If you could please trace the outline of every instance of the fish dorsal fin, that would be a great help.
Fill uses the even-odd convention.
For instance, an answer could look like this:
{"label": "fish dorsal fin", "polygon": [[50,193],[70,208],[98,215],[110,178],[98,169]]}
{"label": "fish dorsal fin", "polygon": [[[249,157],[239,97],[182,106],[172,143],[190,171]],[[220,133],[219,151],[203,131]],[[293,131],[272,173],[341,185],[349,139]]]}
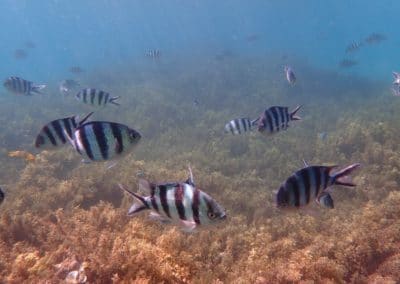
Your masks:
{"label": "fish dorsal fin", "polygon": [[188,166],[189,174],[188,178],[185,182],[185,183],[193,186],[194,188],[195,184],[192,171],[190,164]]}
{"label": "fish dorsal fin", "polygon": [[[77,125],[78,125],[78,127],[84,124],[86,121],[94,112],[90,112],[90,113],[86,115],[83,119],[79,121]],[[79,119],[79,117],[76,118]]]}
{"label": "fish dorsal fin", "polygon": [[141,178],[139,178],[138,183],[138,192],[146,196],[150,195],[151,191],[151,190],[154,185],[145,179]]}
{"label": "fish dorsal fin", "polygon": [[302,159],[304,166],[305,167],[309,167],[309,165],[305,159]]}

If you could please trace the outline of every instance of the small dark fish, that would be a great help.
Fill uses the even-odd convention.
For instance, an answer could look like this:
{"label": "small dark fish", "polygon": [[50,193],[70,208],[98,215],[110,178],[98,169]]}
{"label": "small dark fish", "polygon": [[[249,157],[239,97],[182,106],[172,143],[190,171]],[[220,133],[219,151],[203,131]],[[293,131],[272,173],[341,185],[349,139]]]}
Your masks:
{"label": "small dark fish", "polygon": [[68,93],[71,89],[79,87],[81,85],[78,82],[72,79],[66,79],[61,82],[59,86],[59,89],[62,94],[68,94]]}
{"label": "small dark fish", "polygon": [[249,118],[240,118],[238,119],[234,119],[225,125],[225,133],[230,133],[234,135],[237,135],[253,130],[253,126],[257,124],[258,119],[253,121]]}
{"label": "small dark fish", "polygon": [[25,45],[26,48],[28,48],[32,49],[36,47],[35,43],[31,41],[26,41],[24,45]]}
{"label": "small dark fish", "polygon": [[316,201],[318,204],[326,208],[333,209],[334,207],[334,202],[331,196],[328,192],[323,192],[317,197]]}
{"label": "small dark fish", "polygon": [[264,111],[261,115],[257,120],[258,126],[258,131],[264,134],[272,134],[280,131],[281,130],[286,130],[289,126],[289,121],[300,120],[302,119],[296,115],[301,106],[297,106],[294,110],[289,113],[288,107],[276,106],[272,106]]}
{"label": "small dark fish", "polygon": [[84,157],[84,161],[102,161],[113,160],[128,154],[133,148],[133,146],[137,145],[141,138],[141,136],[137,131],[122,124],[112,122],[100,121],[91,121],[77,127],[73,133],[73,139],[70,141],[77,152]]}
{"label": "small dark fish", "polygon": [[[192,231],[199,226],[209,225],[218,223],[226,219],[226,212],[212,197],[196,187],[193,182],[151,183],[143,179],[139,179],[139,188],[150,194],[147,196],[141,196],[131,191],[119,184],[120,188],[124,190],[134,197],[137,201],[130,208],[128,212],[129,217],[144,210],[151,210],[153,214],[161,220],[169,220],[182,226],[188,231]],[[193,181],[192,174],[187,181]]]}
{"label": "small dark fish", "polygon": [[198,100],[196,99],[193,100],[193,104],[195,107],[199,107],[200,104]]}
{"label": "small dark fish", "polygon": [[77,66],[73,66],[69,68],[69,70],[71,73],[78,74],[83,73],[84,71],[81,67]]}
{"label": "small dark fish", "polygon": [[27,52],[22,49],[16,49],[14,52],[14,58],[17,59],[23,59],[27,58]]}
{"label": "small dark fish", "polygon": [[400,85],[400,73],[392,71],[394,72],[392,72],[394,79],[394,80],[392,84],[395,85]]}
{"label": "small dark fish", "polygon": [[354,66],[358,64],[358,62],[354,60],[348,59],[343,59],[343,60],[339,62],[339,66],[343,68],[349,68]]}
{"label": "small dark fish", "polygon": [[387,38],[384,34],[376,33],[372,33],[367,37],[365,38],[365,42],[369,44],[377,44],[387,39]]}
{"label": "small dark fish", "polygon": [[337,166],[310,166],[300,169],[288,178],[280,187],[276,196],[276,200],[277,206],[282,208],[287,207],[297,207],[304,206],[310,203],[311,200],[319,197],[319,195],[326,191],[327,188],[333,185],[341,185],[354,187],[356,185],[350,181],[348,175],[354,170],[360,166],[360,164],[356,163],[332,174],[330,173]]}
{"label": "small dark fish", "polygon": [[78,121],[78,116],[73,116],[60,119],[54,120],[43,126],[41,130],[37,136],[35,140],[35,147],[42,149],[54,149],[65,144],[67,142],[73,139],[73,134],[75,130],[78,126],[83,124],[93,113],[92,111],[82,119],[83,120]]}
{"label": "small dark fish", "polygon": [[83,102],[83,103],[88,104],[99,106],[105,106],[110,103],[119,106],[119,103],[115,102],[120,98],[119,96],[111,97],[110,94],[101,90],[96,89],[92,88],[88,88],[82,90],[76,94],[76,99]]}
{"label": "small dark fish", "polygon": [[247,35],[245,38],[246,41],[249,42],[253,42],[258,41],[261,37],[260,35],[256,34],[249,34],[251,35]]}
{"label": "small dark fish", "polygon": [[145,56],[146,57],[154,59],[157,59],[161,57],[161,51],[157,49],[154,49],[146,51]]}
{"label": "small dark fish", "polygon": [[291,84],[293,85],[296,81],[296,77],[294,73],[292,68],[289,66],[285,66],[284,69],[287,81],[288,81],[290,85]]}
{"label": "small dark fish", "polygon": [[44,89],[47,86],[43,84],[41,85],[34,84],[34,83],[21,78],[12,76],[6,79],[3,84],[5,88],[9,90],[11,92],[18,95],[26,95],[41,94],[40,90]]}
{"label": "small dark fish", "polygon": [[0,204],[4,201],[5,195],[2,189],[0,187]]}
{"label": "small dark fish", "polygon": [[353,42],[351,43],[347,46],[345,51],[347,52],[345,53],[349,53],[357,51],[363,46],[363,43],[361,42]]}

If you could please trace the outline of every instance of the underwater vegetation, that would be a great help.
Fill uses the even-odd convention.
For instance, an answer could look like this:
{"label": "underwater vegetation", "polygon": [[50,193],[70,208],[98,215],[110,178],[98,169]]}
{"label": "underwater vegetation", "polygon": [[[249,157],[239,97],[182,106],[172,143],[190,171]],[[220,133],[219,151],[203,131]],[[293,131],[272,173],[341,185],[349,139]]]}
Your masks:
{"label": "underwater vegetation", "polygon": [[[94,111],[92,107],[78,102],[73,98],[52,97],[45,100],[33,97],[14,97],[1,90],[0,116],[5,122],[0,137],[0,176],[5,198],[0,207],[0,280],[6,283],[57,283],[78,274],[88,283],[381,283],[398,283],[400,276],[400,155],[398,131],[400,124],[400,100],[386,93],[384,85],[314,69],[302,62],[296,63],[296,70],[302,77],[294,86],[288,85],[278,62],[271,59],[233,57],[218,63],[212,62],[207,66],[185,61],[185,67],[160,64],[159,69],[144,69],[138,79],[129,83],[123,78],[110,78],[110,92],[121,95],[121,106],[105,108],[94,112],[93,119],[112,120],[132,125],[143,135],[141,145],[110,169],[99,163],[83,164],[70,145],[54,151],[40,151],[32,163],[6,156],[8,152],[18,149],[35,152],[33,140],[43,125],[55,119]],[[139,177],[157,181],[184,181],[187,177],[187,166],[191,163],[197,186],[214,197],[226,209],[227,219],[222,223],[188,234],[178,227],[151,220],[146,211],[131,217],[126,216],[133,200],[117,187],[119,182],[136,190]],[[357,161],[363,166],[354,173],[355,188],[336,186],[331,194],[335,201],[335,209],[327,209],[312,205],[310,211],[282,211],[275,207],[274,193],[285,179],[302,166],[302,159],[313,165],[347,165]],[[254,131],[235,136],[224,132],[225,123],[233,118],[249,115],[252,120],[271,105],[301,106],[302,119],[274,136],[266,136]],[[86,78],[82,85],[93,84],[107,72],[100,70]],[[324,139],[317,138],[320,132],[328,133]],[[159,74],[169,67],[171,71],[165,75]],[[193,105],[193,96],[198,99],[199,105]]]}

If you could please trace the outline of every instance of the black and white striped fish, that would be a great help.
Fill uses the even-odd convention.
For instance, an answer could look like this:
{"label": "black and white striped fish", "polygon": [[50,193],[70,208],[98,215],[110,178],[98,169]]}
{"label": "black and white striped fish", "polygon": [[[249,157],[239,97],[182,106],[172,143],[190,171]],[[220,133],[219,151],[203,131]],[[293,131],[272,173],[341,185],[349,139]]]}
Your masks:
{"label": "black and white striped fish", "polygon": [[363,46],[363,43],[361,42],[353,42],[351,43],[347,46],[345,51],[347,52],[345,53],[349,53],[357,51]]}
{"label": "black and white striped fish", "polygon": [[141,136],[136,130],[132,129],[125,125],[113,122],[99,121],[91,121],[77,127],[74,132],[71,142],[76,151],[83,156],[85,161],[101,161],[114,160],[129,153],[140,140]]}
{"label": "black and white striped fish", "polygon": [[0,204],[4,201],[5,195],[2,189],[0,187]]}
{"label": "black and white striped fish", "polygon": [[294,84],[296,81],[296,77],[293,70],[290,66],[285,66],[284,69],[287,81],[290,83],[288,84]]}
{"label": "black and white striped fish", "polygon": [[226,219],[226,212],[211,196],[197,188],[192,184],[184,182],[164,183],[159,184],[151,183],[142,179],[139,182],[139,187],[149,192],[149,196],[141,196],[127,189],[121,185],[119,185],[121,189],[125,190],[137,200],[129,209],[128,214],[131,216],[141,211],[148,209],[152,210],[152,213],[158,215],[160,220],[171,221],[179,224],[189,231],[193,230],[199,226],[214,224]]}
{"label": "black and white striped fish", "polygon": [[234,135],[237,135],[253,130],[253,126],[256,124],[257,120],[252,121],[250,118],[241,118],[237,119],[234,119],[225,125],[225,131],[226,133],[230,133]]}
{"label": "black and white striped fish", "polygon": [[348,175],[354,170],[360,166],[360,164],[356,163],[332,174],[331,171],[337,166],[309,166],[299,170],[292,175],[282,184],[277,193],[276,198],[277,207],[297,207],[304,206],[310,203],[311,200],[319,197],[322,193],[326,192],[327,188],[333,185],[356,186],[351,181]]}
{"label": "black and white striped fish", "polygon": [[44,89],[47,86],[43,84],[39,85],[40,84],[34,84],[33,82],[23,79],[19,77],[11,76],[13,77],[8,77],[4,82],[3,84],[6,89],[15,94],[20,95],[26,95],[41,94],[40,90]]}
{"label": "black and white striped fish", "polygon": [[149,58],[157,59],[158,58],[161,56],[161,51],[157,49],[154,49],[146,51],[145,56]]}
{"label": "black and white striped fish", "polygon": [[99,90],[92,88],[88,88],[82,90],[76,94],[76,99],[83,102],[83,103],[88,104],[99,106],[105,106],[110,103],[119,106],[119,103],[115,102],[116,100],[120,98],[119,96],[111,97],[109,93]]}
{"label": "black and white striped fish", "polygon": [[54,149],[58,147],[63,145],[73,138],[73,134],[76,128],[83,123],[94,113],[92,112],[87,115],[80,121],[78,121],[79,117],[77,116],[73,116],[60,119],[54,120],[43,126],[41,130],[37,136],[35,140],[35,147],[42,149]]}
{"label": "black and white striped fish", "polygon": [[272,106],[264,111],[258,120],[258,131],[265,134],[272,134],[280,131],[281,130],[286,130],[289,126],[289,122],[295,120],[301,120],[301,118],[295,114],[299,110],[301,106],[297,106],[294,110],[289,113],[288,107],[276,106]]}

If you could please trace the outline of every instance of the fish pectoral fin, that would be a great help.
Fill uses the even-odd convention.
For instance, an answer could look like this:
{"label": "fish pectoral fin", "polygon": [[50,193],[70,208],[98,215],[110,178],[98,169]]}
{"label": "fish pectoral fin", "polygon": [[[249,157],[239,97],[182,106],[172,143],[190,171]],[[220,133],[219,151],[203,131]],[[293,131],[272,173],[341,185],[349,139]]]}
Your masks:
{"label": "fish pectoral fin", "polygon": [[183,227],[182,228],[183,231],[189,233],[193,232],[196,229],[197,225],[194,221],[181,220],[181,223]]}
{"label": "fish pectoral fin", "polygon": [[150,212],[148,218],[149,216],[149,219],[160,222],[164,224],[168,224],[172,221],[163,216],[154,212]]}

